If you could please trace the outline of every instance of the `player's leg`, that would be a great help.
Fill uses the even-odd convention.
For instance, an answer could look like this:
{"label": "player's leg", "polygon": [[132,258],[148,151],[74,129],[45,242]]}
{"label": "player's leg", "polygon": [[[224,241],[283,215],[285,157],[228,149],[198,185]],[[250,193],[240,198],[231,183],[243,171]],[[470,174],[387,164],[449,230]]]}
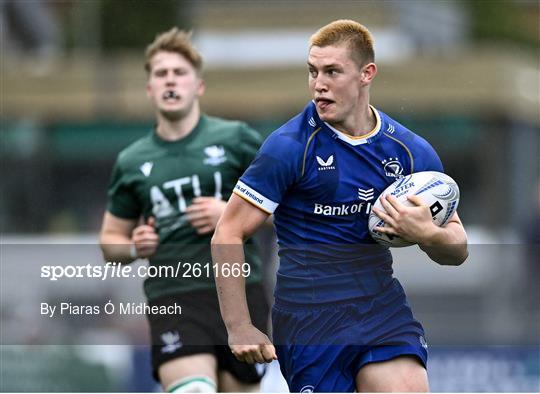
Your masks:
{"label": "player's leg", "polygon": [[280,364],[281,371],[287,383],[290,392],[352,392],[355,390],[354,381],[354,376],[346,366],[351,364],[352,360],[346,345],[288,345],[276,347]]}
{"label": "player's leg", "polygon": [[274,342],[282,375],[286,380],[290,392],[351,392],[355,390],[354,379],[358,368],[355,368],[359,352],[346,344],[346,340],[338,339],[336,345],[330,342],[349,334],[340,325],[348,326],[348,321],[342,317],[350,316],[349,310],[355,306],[351,304],[330,304],[313,308],[291,305],[276,302],[273,308],[272,317]]}
{"label": "player's leg", "polygon": [[187,392],[202,392],[211,393],[217,391],[217,364],[216,357],[212,354],[204,353],[185,356],[170,360],[162,364],[158,369],[158,377],[164,391],[176,393]]}
{"label": "player's leg", "polygon": [[357,359],[354,373],[356,388],[358,392],[389,391],[412,392],[425,392],[429,390],[426,368],[428,356],[428,347],[421,324],[415,319],[408,303],[401,285],[396,281],[393,286],[372,298],[374,307],[364,313],[364,318],[359,326],[358,336],[364,339],[367,349],[360,352]]}
{"label": "player's leg", "polygon": [[401,356],[390,360],[365,364],[356,375],[356,388],[358,392],[429,392],[428,378],[426,370],[420,361],[415,356]]}
{"label": "player's leg", "polygon": [[171,392],[217,392],[217,361],[212,333],[214,327],[207,327],[203,322],[216,313],[208,305],[205,298],[206,293],[211,294],[216,293],[209,290],[164,297],[150,302],[150,306],[166,307],[176,304],[182,305],[182,314],[160,314],[148,315],[152,341],[152,363],[154,376],[160,383],[164,390]]}

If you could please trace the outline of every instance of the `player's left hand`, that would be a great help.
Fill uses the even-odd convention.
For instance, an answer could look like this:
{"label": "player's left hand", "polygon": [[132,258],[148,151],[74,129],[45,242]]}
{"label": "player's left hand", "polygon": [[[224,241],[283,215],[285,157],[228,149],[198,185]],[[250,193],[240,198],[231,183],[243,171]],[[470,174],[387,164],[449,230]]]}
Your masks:
{"label": "player's left hand", "polygon": [[216,227],[218,221],[226,206],[226,202],[213,197],[197,197],[192,200],[192,204],[188,206],[186,211],[187,217],[190,223],[196,230],[198,234],[207,234],[212,232]]}
{"label": "player's left hand", "polygon": [[437,226],[433,222],[430,210],[420,197],[416,196],[409,196],[408,199],[414,206],[406,206],[399,202],[394,196],[388,194],[379,198],[385,211],[373,207],[373,209],[376,215],[386,222],[386,226],[382,227],[376,227],[375,230],[384,233],[400,237],[410,242],[422,244],[428,241],[437,230]]}

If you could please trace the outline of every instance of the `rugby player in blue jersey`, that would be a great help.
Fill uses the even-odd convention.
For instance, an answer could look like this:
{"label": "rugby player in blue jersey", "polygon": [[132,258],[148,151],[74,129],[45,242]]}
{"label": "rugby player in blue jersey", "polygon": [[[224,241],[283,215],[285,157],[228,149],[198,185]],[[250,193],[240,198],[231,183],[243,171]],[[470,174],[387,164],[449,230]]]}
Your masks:
{"label": "rugby player in blue jersey", "polygon": [[[440,159],[428,142],[369,104],[369,88],[378,70],[374,60],[372,36],[362,24],[348,20],[340,20],[323,27],[311,37],[308,59],[309,89],[313,99],[303,111],[269,136],[250,166],[239,180],[212,239],[213,258],[216,265],[244,260],[242,243],[273,213],[278,238],[280,259],[273,312],[273,343],[252,325],[246,302],[243,277],[216,276],[221,312],[229,334],[229,345],[237,358],[249,363],[270,361],[278,357],[282,371],[292,392],[325,392],[428,391],[427,364],[427,344],[421,324],[414,319],[402,287],[392,274],[392,256],[388,249],[375,243],[369,235],[368,218],[374,199],[391,183],[401,176],[420,171],[444,171]],[[386,212],[375,211],[390,227],[378,230],[417,243],[434,261],[444,265],[460,265],[468,256],[466,233],[456,213],[443,229],[433,224],[429,209],[417,198],[411,197],[414,207],[405,207],[390,195],[381,199]]]}

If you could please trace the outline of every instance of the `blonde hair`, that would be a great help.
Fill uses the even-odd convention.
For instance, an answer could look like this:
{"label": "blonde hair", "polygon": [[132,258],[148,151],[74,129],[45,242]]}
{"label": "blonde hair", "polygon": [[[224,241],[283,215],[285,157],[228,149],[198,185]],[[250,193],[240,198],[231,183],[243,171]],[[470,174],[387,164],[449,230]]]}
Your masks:
{"label": "blonde hair", "polygon": [[316,33],[312,35],[309,42],[310,48],[314,46],[323,47],[327,46],[344,44],[348,45],[351,50],[351,55],[354,61],[360,66],[374,61],[374,40],[372,35],[365,26],[355,21],[342,19],[334,21],[320,28]]}
{"label": "blonde hair", "polygon": [[151,70],[151,63],[152,59],[157,53],[162,51],[176,53],[182,55],[195,69],[200,75],[203,63],[201,54],[194,47],[191,42],[191,38],[192,32],[187,32],[174,27],[168,31],[158,34],[152,43],[147,46],[145,54],[145,70],[149,73]]}

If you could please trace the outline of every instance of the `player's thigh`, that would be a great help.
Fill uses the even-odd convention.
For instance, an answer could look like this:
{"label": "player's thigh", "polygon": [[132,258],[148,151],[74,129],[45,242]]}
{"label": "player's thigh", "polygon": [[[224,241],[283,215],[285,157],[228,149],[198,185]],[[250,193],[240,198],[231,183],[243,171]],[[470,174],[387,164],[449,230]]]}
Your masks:
{"label": "player's thigh", "polygon": [[260,383],[246,383],[241,381],[234,376],[228,371],[219,371],[218,380],[219,378],[218,391],[221,392],[260,392]]}
{"label": "player's thigh", "polygon": [[428,378],[426,370],[416,357],[406,356],[401,356],[390,360],[378,362],[370,363],[362,367],[357,374],[356,379],[356,387],[358,392],[429,392]]}
{"label": "player's thigh", "polygon": [[184,356],[170,360],[160,365],[158,371],[159,379],[162,386],[165,390],[173,384],[190,377],[205,377],[210,379],[214,382],[217,382],[217,361],[215,355],[208,353],[201,353],[192,355]]}

